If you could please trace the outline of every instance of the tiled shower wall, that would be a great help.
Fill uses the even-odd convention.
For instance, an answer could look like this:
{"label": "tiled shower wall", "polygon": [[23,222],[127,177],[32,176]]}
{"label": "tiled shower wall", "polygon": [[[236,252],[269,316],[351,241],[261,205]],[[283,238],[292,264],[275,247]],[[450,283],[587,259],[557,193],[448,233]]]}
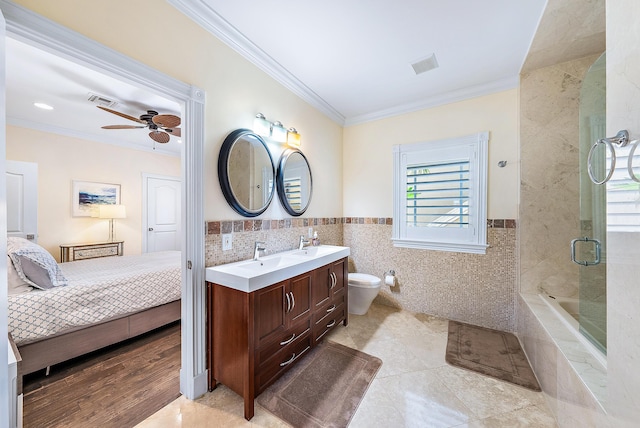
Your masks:
{"label": "tiled shower wall", "polygon": [[596,55],[531,71],[521,75],[520,99],[521,119],[521,162],[520,217],[519,223],[520,243],[521,292],[535,294],[543,292],[564,297],[578,297],[578,269],[570,258],[570,241],[581,236],[579,217],[580,210],[579,139],[579,111],[582,80],[589,67],[599,57]]}
{"label": "tiled shower wall", "polygon": [[[310,227],[317,231],[322,244],[350,246],[349,271],[372,274],[382,278],[385,271],[396,270],[397,287],[384,286],[377,298],[381,303],[413,311],[507,331],[514,331],[516,326],[515,307],[517,286],[516,245],[516,220],[488,220],[488,242],[490,246],[485,255],[422,250],[393,247],[391,239],[392,227],[390,218],[349,218],[327,218],[209,222],[206,240],[206,266],[212,266],[252,258],[255,241],[265,241],[268,254],[296,248],[300,235],[307,236]],[[221,233],[233,233],[233,250],[221,251]]]}

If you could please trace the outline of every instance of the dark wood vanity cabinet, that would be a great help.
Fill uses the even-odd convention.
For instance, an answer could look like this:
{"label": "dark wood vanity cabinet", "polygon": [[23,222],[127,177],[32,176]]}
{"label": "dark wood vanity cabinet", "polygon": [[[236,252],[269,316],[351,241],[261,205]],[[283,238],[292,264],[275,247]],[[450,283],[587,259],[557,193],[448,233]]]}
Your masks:
{"label": "dark wood vanity cabinet", "polygon": [[222,383],[244,398],[244,416],[248,421],[254,415],[254,399],[303,356],[333,328],[341,322],[348,324],[347,297],[347,258],[250,293],[207,282],[207,340],[209,380],[209,390],[215,388],[216,383]]}

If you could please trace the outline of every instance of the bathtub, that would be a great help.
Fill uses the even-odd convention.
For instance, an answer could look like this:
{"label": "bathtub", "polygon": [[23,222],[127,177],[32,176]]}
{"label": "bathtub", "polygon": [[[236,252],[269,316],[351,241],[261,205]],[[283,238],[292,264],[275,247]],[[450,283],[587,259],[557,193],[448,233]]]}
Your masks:
{"label": "bathtub", "polygon": [[569,329],[576,337],[587,349],[600,364],[606,369],[607,365],[606,356],[595,346],[580,332],[579,321],[579,299],[573,298],[551,296],[544,294],[539,294],[540,298],[552,309],[554,313]]}

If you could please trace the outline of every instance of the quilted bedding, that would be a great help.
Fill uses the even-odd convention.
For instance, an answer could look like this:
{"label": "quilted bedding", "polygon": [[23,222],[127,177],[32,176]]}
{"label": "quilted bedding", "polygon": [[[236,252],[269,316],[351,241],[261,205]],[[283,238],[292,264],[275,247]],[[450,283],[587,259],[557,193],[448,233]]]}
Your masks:
{"label": "quilted bedding", "polygon": [[107,257],[59,264],[70,285],[44,290],[34,290],[23,294],[9,295],[8,302],[8,323],[9,331],[18,346],[60,333],[133,313],[180,299],[181,295],[181,268],[179,251],[160,252],[118,257]]}

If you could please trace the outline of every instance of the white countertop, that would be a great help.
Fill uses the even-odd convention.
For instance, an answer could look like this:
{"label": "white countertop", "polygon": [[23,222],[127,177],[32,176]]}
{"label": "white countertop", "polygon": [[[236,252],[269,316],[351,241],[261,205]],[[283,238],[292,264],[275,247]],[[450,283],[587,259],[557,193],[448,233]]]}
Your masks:
{"label": "white countertop", "polygon": [[206,268],[206,281],[246,292],[252,292],[265,287],[296,276],[334,262],[350,255],[350,247],[322,245],[315,247],[306,247],[302,250],[293,250],[261,257],[258,261],[248,260],[222,265]]}

